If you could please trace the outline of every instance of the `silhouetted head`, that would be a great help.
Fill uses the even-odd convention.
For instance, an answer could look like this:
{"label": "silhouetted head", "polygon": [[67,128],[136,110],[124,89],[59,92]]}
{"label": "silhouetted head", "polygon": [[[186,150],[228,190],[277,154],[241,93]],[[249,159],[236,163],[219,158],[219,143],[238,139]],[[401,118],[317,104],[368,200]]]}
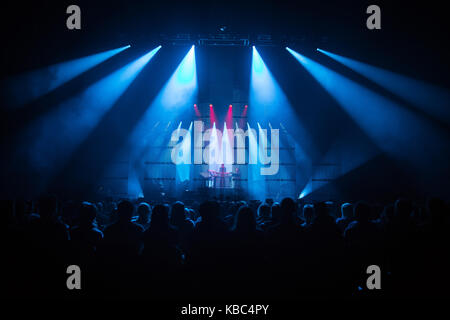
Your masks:
{"label": "silhouetted head", "polygon": [[131,219],[134,213],[134,206],[130,201],[126,200],[121,200],[117,206],[117,210],[119,221],[123,222],[127,222],[131,221]]}
{"label": "silhouetted head", "polygon": [[179,226],[185,219],[185,206],[183,202],[180,201],[176,201],[172,206],[171,211],[171,215],[170,220],[172,225]]}
{"label": "silhouetted head", "polygon": [[241,206],[238,211],[235,218],[234,230],[238,232],[249,233],[247,232],[255,231],[256,229],[256,221],[255,216],[253,211],[250,207],[246,206]]}
{"label": "silhouetted head", "polygon": [[355,219],[359,222],[366,222],[370,220],[371,214],[371,208],[369,204],[363,201],[360,201],[356,203],[354,207],[354,215]]}
{"label": "silhouetted head", "polygon": [[399,199],[395,202],[394,207],[394,214],[397,219],[402,220],[408,220],[412,212],[412,204],[410,200],[404,199]]}
{"label": "silhouetted head", "polygon": [[194,221],[195,221],[197,217],[196,218],[196,213],[194,209],[190,208],[185,208],[185,216],[190,219]]}
{"label": "silhouetted head", "polygon": [[205,201],[200,205],[199,209],[199,213],[202,218],[202,221],[207,222],[215,220],[218,216],[220,211],[220,208],[218,202],[214,201]]}
{"label": "silhouetted head", "polygon": [[307,224],[310,224],[314,216],[314,209],[313,205],[309,204],[305,204],[303,208],[303,216]]}
{"label": "silhouetted head", "polygon": [[281,218],[281,207],[280,203],[276,202],[272,205],[271,209],[271,213],[272,219],[274,222],[278,222]]}
{"label": "silhouetted head", "polygon": [[152,212],[152,217],[151,221],[150,228],[155,229],[163,230],[168,229],[169,225],[169,206],[160,204],[155,206]]}
{"label": "silhouetted head", "polygon": [[242,206],[248,206],[247,202],[242,200],[243,201],[239,201],[237,204],[237,209],[238,209]]}
{"label": "silhouetted head", "polygon": [[103,203],[99,201],[99,202],[96,203],[97,210],[98,212],[102,212],[104,209],[104,205]]}
{"label": "silhouetted head", "polygon": [[52,195],[48,195],[40,198],[38,202],[39,212],[40,217],[43,219],[51,219],[56,217],[57,215],[58,203],[56,196]]}
{"label": "silhouetted head", "polygon": [[80,213],[80,225],[87,226],[88,226],[93,224],[97,215],[97,207],[93,204],[89,202],[84,202],[81,204]]}
{"label": "silhouetted head", "polygon": [[315,216],[316,218],[320,218],[329,216],[329,212],[328,207],[325,202],[320,202],[314,205]]}
{"label": "silhouetted head", "polygon": [[341,206],[341,217],[344,218],[348,219],[353,217],[353,207],[351,203],[343,203]]}
{"label": "silhouetted head", "polygon": [[286,222],[293,218],[293,216],[296,211],[296,204],[292,198],[286,197],[288,198],[284,198],[281,203],[281,220],[284,222]]}
{"label": "silhouetted head", "polygon": [[137,211],[137,213],[139,217],[139,221],[142,222],[147,223],[149,220],[151,212],[151,208],[149,204],[145,202],[141,202],[138,206]]}
{"label": "silhouetted head", "polygon": [[270,206],[264,203],[265,204],[261,204],[258,208],[258,217],[263,218],[265,219],[270,218],[271,209]]}

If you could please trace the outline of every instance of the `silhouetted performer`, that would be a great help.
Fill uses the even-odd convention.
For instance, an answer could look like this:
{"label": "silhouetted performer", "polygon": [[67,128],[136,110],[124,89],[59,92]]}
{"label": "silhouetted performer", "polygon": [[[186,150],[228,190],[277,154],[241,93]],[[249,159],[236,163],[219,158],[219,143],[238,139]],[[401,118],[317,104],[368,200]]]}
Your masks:
{"label": "silhouetted performer", "polygon": [[225,185],[225,181],[226,169],[224,165],[225,164],[222,164],[219,169],[219,184],[220,188],[223,188]]}

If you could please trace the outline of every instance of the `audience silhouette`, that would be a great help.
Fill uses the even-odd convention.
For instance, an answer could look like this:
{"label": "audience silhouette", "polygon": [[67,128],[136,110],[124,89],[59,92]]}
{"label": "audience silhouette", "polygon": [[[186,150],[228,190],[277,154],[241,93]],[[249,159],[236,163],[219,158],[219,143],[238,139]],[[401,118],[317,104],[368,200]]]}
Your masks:
{"label": "audience silhouette", "polygon": [[55,196],[49,195],[32,202],[21,200],[0,202],[6,222],[6,234],[12,243],[5,252],[9,260],[7,285],[12,295],[70,296],[65,286],[67,265],[79,265],[83,272],[83,294],[93,297],[152,297],[156,299],[169,299],[185,297],[206,298],[210,299],[228,297],[244,298],[359,297],[377,294],[367,289],[367,266],[378,265],[382,272],[383,294],[389,297],[404,296],[446,296],[447,274],[450,263],[446,253],[449,236],[449,209],[444,200],[430,197],[422,206],[403,197],[384,207],[363,202],[331,202],[305,203],[285,197],[280,203],[224,200],[209,200],[199,204],[176,201],[170,205],[152,202],[121,200],[117,205],[112,200],[94,203],[88,202],[59,202]]}

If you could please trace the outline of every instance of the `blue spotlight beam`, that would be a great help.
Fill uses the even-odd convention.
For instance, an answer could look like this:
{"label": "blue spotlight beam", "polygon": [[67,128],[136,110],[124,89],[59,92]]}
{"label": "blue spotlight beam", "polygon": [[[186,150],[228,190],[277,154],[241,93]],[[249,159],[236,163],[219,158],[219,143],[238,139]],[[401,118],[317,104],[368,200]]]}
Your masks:
{"label": "blue spotlight beam", "polygon": [[265,119],[275,121],[275,117],[295,125],[298,135],[303,137],[302,142],[303,146],[308,145],[308,149],[312,150],[310,134],[307,132],[294,113],[291,105],[288,99],[255,47],[253,46],[249,101],[251,107],[249,113],[249,118],[254,118],[255,121]]}
{"label": "blue spotlight beam", "polygon": [[168,109],[179,108],[187,105],[191,105],[193,101],[192,99],[197,89],[197,79],[195,55],[195,47],[192,46],[171,77],[163,89],[159,97],[159,103],[161,103],[164,108]]}
{"label": "blue spotlight beam", "polygon": [[317,50],[367,78],[378,85],[395,94],[414,106],[436,118],[450,123],[450,92],[446,89],[437,87],[419,80],[415,79],[370,65],[353,59],[335,54],[318,48]]}
{"label": "blue spotlight beam", "polygon": [[20,75],[14,77],[6,81],[6,90],[8,107],[20,107],[50,92],[78,76],[115,55],[129,48],[130,44],[126,46],[114,49],[73,60],[53,65],[46,67]]}
{"label": "blue spotlight beam", "polygon": [[287,98],[261,57],[255,46],[252,49],[252,66],[251,71],[250,94],[250,105],[257,110],[261,114],[262,113],[266,116],[279,112],[279,108],[288,108],[290,104]]}
{"label": "blue spotlight beam", "polygon": [[392,156],[405,162],[420,170],[428,165],[431,158],[436,158],[437,162],[443,147],[445,148],[447,135],[410,111],[354,82],[289,48],[286,48],[320,84],[343,108],[365,132],[369,135],[379,148]]}
{"label": "blue spotlight beam", "polygon": [[143,116],[130,135],[128,144],[131,153],[131,157],[136,157],[145,146],[149,144],[149,139],[143,139],[150,123],[156,118],[162,121],[171,121],[188,108],[190,108],[194,102],[197,92],[197,77],[195,55],[195,47],[192,46],[177,67],[167,82],[162,88],[150,105]]}
{"label": "blue spotlight beam", "polygon": [[28,147],[29,156],[38,166],[51,167],[61,164],[67,159],[79,144],[83,141],[99,122],[103,116],[114,104],[130,85],[143,68],[158,51],[161,45],[148,53],[88,87],[83,93],[61,104],[58,108],[36,120],[27,130],[24,139],[26,144],[30,134],[35,136],[29,149]]}
{"label": "blue spotlight beam", "polygon": [[[263,121],[269,121],[273,123],[283,122],[289,126],[295,128],[298,144],[296,144],[297,155],[301,158],[303,163],[309,163],[316,153],[316,148],[310,134],[295,113],[289,100],[262,58],[256,47],[252,47],[252,60],[250,84],[249,105],[250,105],[248,117],[252,122]],[[249,191],[252,196],[260,199],[266,194],[268,185],[266,182],[267,177],[260,175],[263,168],[260,164],[254,164],[249,166]],[[284,169],[282,166],[276,174],[282,174]],[[258,134],[263,133],[258,123]],[[249,140],[253,138],[250,133]],[[259,155],[256,152],[255,156]]]}
{"label": "blue spotlight beam", "polygon": [[176,149],[179,151],[179,156],[186,161],[182,161],[176,165],[176,177],[177,181],[181,182],[190,181],[191,156],[192,122],[191,122],[187,131],[183,133],[183,139],[180,148]]}

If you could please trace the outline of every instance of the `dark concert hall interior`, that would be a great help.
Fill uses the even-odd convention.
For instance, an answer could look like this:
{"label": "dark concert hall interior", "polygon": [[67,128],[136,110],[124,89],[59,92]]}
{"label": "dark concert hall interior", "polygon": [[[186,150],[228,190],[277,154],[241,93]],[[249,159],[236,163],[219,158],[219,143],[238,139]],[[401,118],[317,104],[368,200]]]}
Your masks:
{"label": "dark concert hall interior", "polygon": [[24,1],[10,3],[1,19],[2,46],[1,65],[1,215],[6,218],[5,283],[8,298],[85,299],[145,299],[168,302],[167,318],[197,316],[228,319],[234,316],[277,318],[277,302],[331,299],[365,300],[400,298],[448,298],[450,212],[450,94],[448,22],[444,5],[437,2],[389,1],[317,1],[233,0],[187,1],[79,0],[75,1]]}

